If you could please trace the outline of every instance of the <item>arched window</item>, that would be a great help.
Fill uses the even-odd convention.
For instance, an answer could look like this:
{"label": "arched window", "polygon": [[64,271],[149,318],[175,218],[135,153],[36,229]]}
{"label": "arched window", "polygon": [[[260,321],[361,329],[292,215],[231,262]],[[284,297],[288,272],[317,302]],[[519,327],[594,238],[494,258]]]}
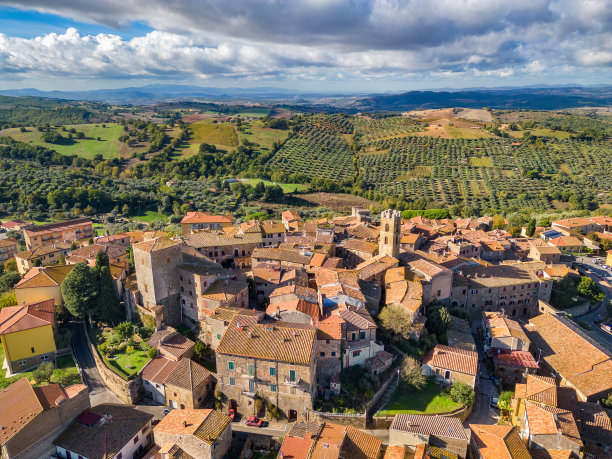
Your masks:
{"label": "arched window", "polygon": [[388,239],[385,235],[384,242],[384,244],[388,244]]}
{"label": "arched window", "polygon": [[385,225],[385,232],[388,232],[389,230],[389,225],[387,222]]}

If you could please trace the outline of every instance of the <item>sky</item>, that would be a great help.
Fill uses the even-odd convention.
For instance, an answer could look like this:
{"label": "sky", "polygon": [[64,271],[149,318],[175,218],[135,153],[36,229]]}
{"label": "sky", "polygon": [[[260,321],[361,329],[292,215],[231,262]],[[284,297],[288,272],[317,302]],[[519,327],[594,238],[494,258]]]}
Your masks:
{"label": "sky", "polygon": [[0,89],[35,87],[42,90],[80,90],[140,86],[150,84],[187,84],[222,87],[276,87],[302,91],[359,92],[393,92],[418,89],[580,84],[612,84],[612,0],[313,0],[36,0],[0,1]]}

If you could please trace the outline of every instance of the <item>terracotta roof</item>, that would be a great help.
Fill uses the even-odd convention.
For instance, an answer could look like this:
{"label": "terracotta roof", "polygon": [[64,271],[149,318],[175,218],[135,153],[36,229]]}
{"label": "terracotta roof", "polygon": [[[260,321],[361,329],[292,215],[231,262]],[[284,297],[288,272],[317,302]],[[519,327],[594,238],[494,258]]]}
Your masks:
{"label": "terracotta roof", "polygon": [[343,249],[358,252],[362,252],[372,254],[378,252],[378,244],[373,243],[358,239],[350,238],[345,244],[344,242]]}
{"label": "terracotta roof", "polygon": [[316,334],[315,328],[307,325],[282,322],[250,324],[246,326],[242,325],[239,317],[235,317],[229,325],[217,348],[217,353],[259,358],[278,361],[309,365],[315,344]]}
{"label": "terracotta roof", "polygon": [[383,459],[405,459],[408,457],[409,451],[406,445],[396,445],[392,446],[388,446],[385,452]]}
{"label": "terracotta roof", "polygon": [[472,433],[474,441],[482,459],[530,459],[531,455],[519,435],[517,430],[511,426],[469,424]]}
{"label": "terracotta roof", "polygon": [[[158,452],[153,458],[158,459],[158,453],[162,457],[166,459],[198,459],[185,452],[182,448],[175,444],[166,444],[162,445]],[[149,454],[150,454],[154,451],[150,451]]]}
{"label": "terracotta roof", "polygon": [[43,407],[35,393],[27,378],[23,377],[0,392],[0,445],[4,445],[15,435],[28,425],[39,413],[43,411]]}
{"label": "terracotta roof", "polygon": [[33,236],[41,234],[47,232],[55,232],[74,229],[85,224],[91,225],[92,223],[91,219],[87,218],[80,218],[67,221],[59,222],[36,226],[25,230],[26,234]]}
{"label": "terracotta roof", "polygon": [[415,244],[421,236],[420,234],[416,233],[410,233],[408,234],[402,235],[401,239],[400,240],[400,244]]}
{"label": "terracotta roof", "polygon": [[317,339],[322,340],[342,340],[342,327],[345,322],[340,316],[336,315],[331,315],[319,321],[317,328]]}
{"label": "terracotta roof", "polygon": [[13,306],[5,307],[0,310],[0,335],[17,332],[53,324],[54,320],[55,306],[55,301],[52,299],[44,301],[20,306]]}
{"label": "terracotta roof", "polygon": [[579,401],[578,406],[582,438],[588,442],[606,445],[612,445],[612,421],[609,414],[597,403],[583,402]]}
{"label": "terracotta roof", "polygon": [[133,248],[137,248],[138,249],[149,253],[175,246],[182,244],[180,241],[172,240],[164,236],[160,237],[135,244],[133,244]]}
{"label": "terracotta roof", "polygon": [[530,319],[530,326],[526,327],[528,335],[534,346],[542,350],[541,357],[550,365],[574,387],[586,397],[596,394],[612,391],[612,361],[609,354],[581,330],[567,319],[559,316],[546,313]]}
{"label": "terracotta roof", "polygon": [[527,401],[525,407],[529,428],[530,435],[549,435],[560,434],[581,446],[583,445],[580,436],[576,422],[571,412],[553,406],[541,405],[531,401]]}
{"label": "terracotta roof", "polygon": [[269,296],[271,298],[284,295],[294,294],[305,299],[312,298],[317,299],[317,292],[315,289],[298,285],[289,285],[287,286],[279,287],[272,291]]}
{"label": "terracotta roof", "polygon": [[313,253],[294,249],[274,248],[255,248],[252,253],[251,257],[254,259],[259,259],[280,261],[284,261],[304,265],[308,265],[313,257]]}
{"label": "terracotta roof", "polygon": [[375,459],[379,456],[382,443],[380,439],[363,431],[350,426],[346,427],[346,437],[342,448],[342,452],[345,457],[357,459]]}
{"label": "terracotta roof", "polygon": [[201,297],[219,301],[230,301],[232,300],[243,291],[248,288],[247,282],[242,280],[224,279],[226,280],[219,279],[214,282],[206,291],[201,294]]}
{"label": "terracotta roof", "polygon": [[346,309],[340,311],[338,315],[347,323],[347,330],[360,330],[373,329],[377,328],[376,323],[367,310],[363,309],[356,311]]}
{"label": "terracotta roof", "polygon": [[196,212],[187,212],[186,216],[181,220],[181,224],[204,223],[233,223],[233,216],[217,215],[212,215],[207,212]]}
{"label": "terracotta roof", "polygon": [[292,210],[286,210],[281,213],[283,219],[289,222],[296,221],[300,221],[301,219],[300,215],[296,212]]}
{"label": "terracotta roof", "polygon": [[8,238],[0,239],[0,247],[7,247],[15,245],[19,246],[18,245],[18,243],[16,239],[11,237],[12,238]]}
{"label": "terracotta roof", "polygon": [[192,348],[194,347],[195,343],[183,335],[177,332],[172,327],[168,327],[157,331],[151,335],[147,341],[147,344],[165,353],[167,353],[177,358],[181,357]]}
{"label": "terracotta roof", "polygon": [[512,351],[500,350],[500,353],[494,353],[493,358],[495,364],[497,365],[510,366],[522,368],[539,368],[539,366],[532,355],[532,354],[526,351]]}
{"label": "terracotta roof", "polygon": [[451,370],[470,375],[477,375],[478,363],[478,356],[477,352],[464,349],[454,348],[438,344],[434,348],[429,351],[423,359],[423,363],[432,366]]}
{"label": "terracotta roof", "polygon": [[544,376],[528,374],[526,380],[526,384],[516,384],[515,397],[521,398],[553,406],[557,406],[557,387],[553,378]]}
{"label": "terracotta roof", "polygon": [[531,449],[530,453],[533,459],[575,459],[577,456],[574,455],[573,451],[569,450],[535,449]]}
{"label": "terracotta roof", "polygon": [[253,309],[235,307],[223,306],[218,306],[213,312],[210,316],[210,318],[227,322],[230,322],[235,316],[250,317],[254,318],[256,321],[265,314],[260,311]]}
{"label": "terracotta roof", "polygon": [[182,358],[166,378],[165,384],[179,387],[187,390],[192,391],[213,377],[212,373],[202,366],[188,358]]}
{"label": "terracotta roof", "polygon": [[560,247],[573,247],[577,246],[579,247],[584,244],[577,238],[573,236],[562,236],[557,238],[549,240],[548,243],[553,246]]}
{"label": "terracotta roof", "polygon": [[42,287],[59,286],[64,280],[74,267],[74,265],[63,265],[61,266],[51,266],[34,268],[28,272],[26,276],[15,285],[15,288],[35,288]]}
{"label": "terracotta roof", "polygon": [[390,427],[391,430],[397,430],[407,432],[411,432],[424,435],[433,435],[441,437],[452,438],[468,442],[469,440],[459,418],[440,416],[412,415],[404,414],[396,414]]}
{"label": "terracotta roof", "polygon": [[568,218],[570,219],[559,220],[551,222],[551,224],[571,228],[575,228],[583,226],[587,226],[593,224],[592,219],[581,217]]}
{"label": "terracotta roof", "polygon": [[[87,409],[85,412],[93,413],[95,421],[91,427],[75,421],[54,440],[54,444],[71,452],[92,459],[109,459],[115,457],[125,445],[132,442],[134,437],[140,434],[141,430],[151,421],[153,415],[140,410],[130,405],[108,404],[102,404]],[[111,417],[112,422],[101,422],[105,418]]]}
{"label": "terracotta roof", "polygon": [[163,384],[168,376],[178,364],[179,362],[175,360],[171,360],[164,357],[158,356],[153,359],[142,369],[141,374],[142,378],[157,384]]}
{"label": "terracotta roof", "polygon": [[359,273],[359,278],[362,279],[367,280],[378,274],[382,273],[398,264],[400,260],[385,254],[381,254],[363,262],[356,266],[356,269]]}
{"label": "terracotta roof", "polygon": [[492,337],[496,338],[513,337],[526,343],[530,342],[526,334],[520,324],[516,321],[510,319],[496,312],[484,312],[483,315],[485,316],[487,325],[490,331]]}
{"label": "terracotta roof", "polygon": [[266,312],[269,316],[273,316],[278,312],[295,311],[300,312],[309,316],[312,318],[313,322],[318,322],[320,310],[318,303],[315,303],[298,298],[294,298],[289,300],[281,302],[277,302],[269,305]]}

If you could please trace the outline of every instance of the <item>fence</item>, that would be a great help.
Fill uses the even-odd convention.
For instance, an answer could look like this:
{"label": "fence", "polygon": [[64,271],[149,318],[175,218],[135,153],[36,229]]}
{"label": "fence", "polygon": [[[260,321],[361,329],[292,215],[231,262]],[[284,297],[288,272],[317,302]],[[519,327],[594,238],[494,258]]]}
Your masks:
{"label": "fence", "polygon": [[365,428],[367,423],[366,413],[344,413],[322,412],[311,410],[307,410],[307,417],[308,421],[328,421],[339,424],[352,426],[358,428]]}

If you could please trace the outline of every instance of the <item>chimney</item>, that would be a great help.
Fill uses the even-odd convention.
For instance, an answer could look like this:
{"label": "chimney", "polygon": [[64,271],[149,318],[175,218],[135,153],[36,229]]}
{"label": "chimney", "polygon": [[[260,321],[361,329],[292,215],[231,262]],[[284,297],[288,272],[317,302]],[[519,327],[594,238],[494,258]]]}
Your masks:
{"label": "chimney", "polygon": [[183,422],[183,427],[186,428],[187,427],[187,423],[185,419]]}

